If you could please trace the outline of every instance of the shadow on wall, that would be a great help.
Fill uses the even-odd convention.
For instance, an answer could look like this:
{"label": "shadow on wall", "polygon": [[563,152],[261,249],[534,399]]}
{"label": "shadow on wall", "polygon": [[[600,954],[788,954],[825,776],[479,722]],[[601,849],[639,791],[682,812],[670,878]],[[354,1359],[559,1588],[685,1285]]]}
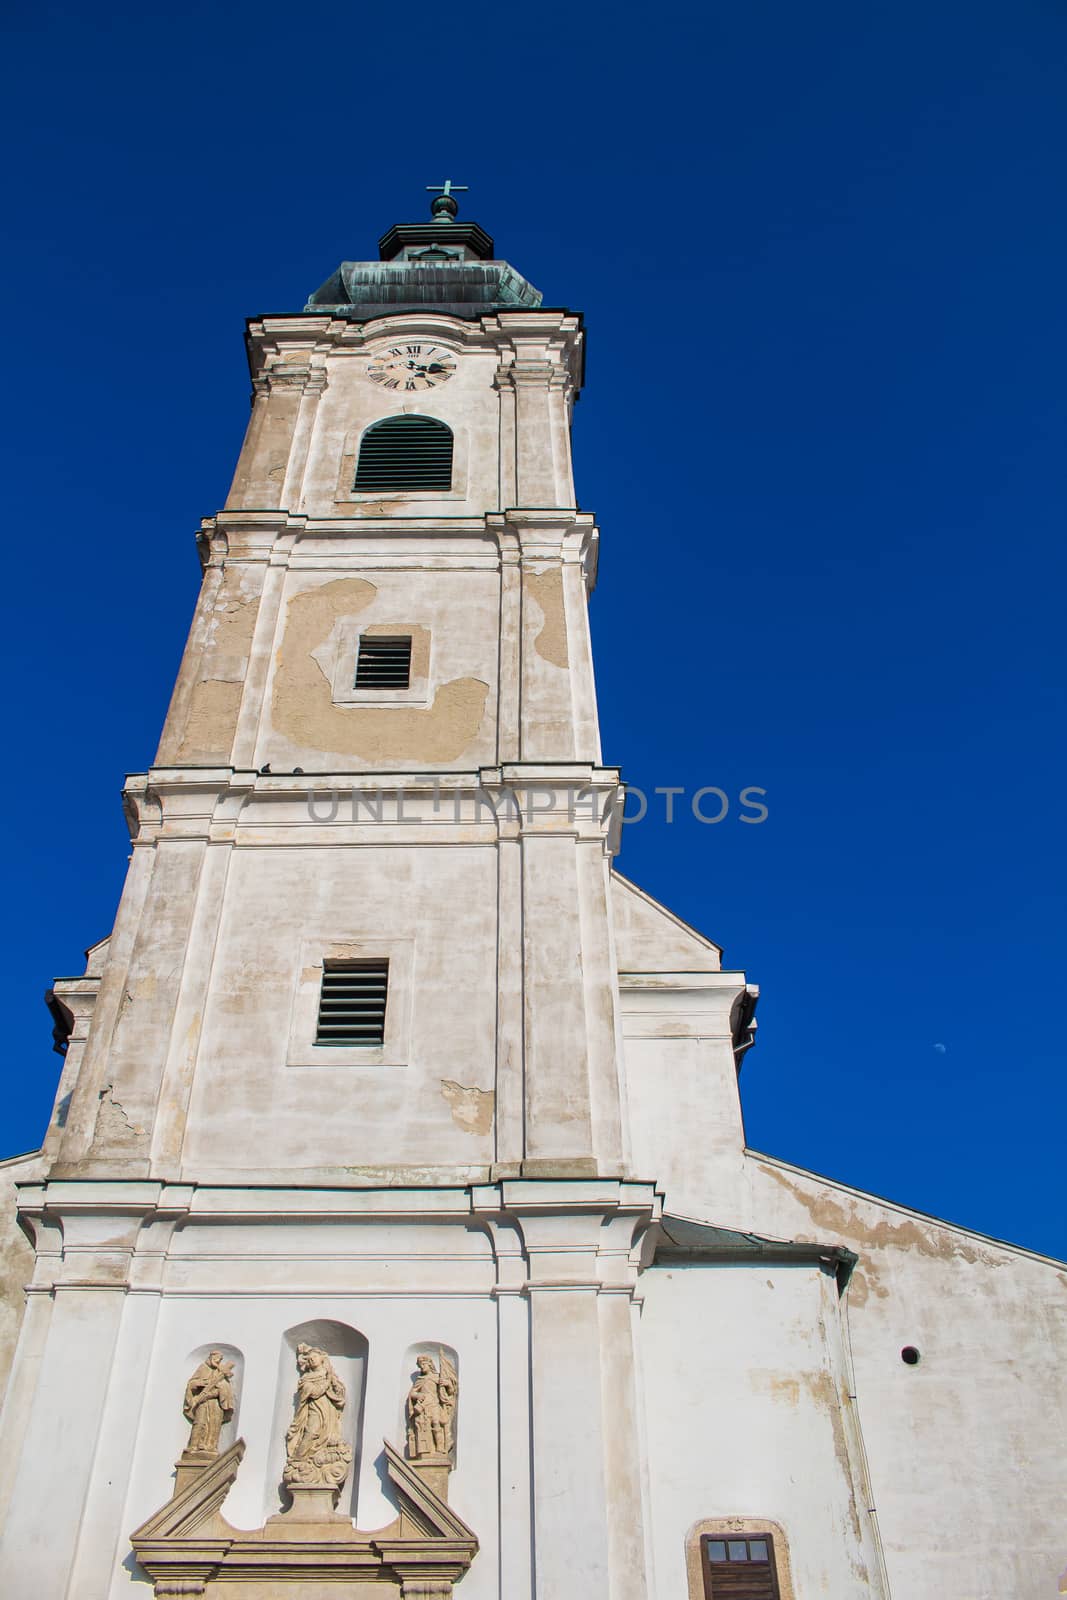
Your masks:
{"label": "shadow on wall", "polygon": [[270,1449],[263,1504],[263,1520],[289,1505],[289,1496],[281,1481],[286,1460],[285,1435],[294,1414],[294,1404],[298,1380],[297,1351],[301,1342],[325,1351],[347,1391],[341,1433],[353,1452],[352,1468],[340,1494],[336,1510],[355,1519],[360,1471],[368,1344],[364,1335],[347,1325],[329,1320],[311,1320],[290,1328],[283,1336],[280,1350]]}

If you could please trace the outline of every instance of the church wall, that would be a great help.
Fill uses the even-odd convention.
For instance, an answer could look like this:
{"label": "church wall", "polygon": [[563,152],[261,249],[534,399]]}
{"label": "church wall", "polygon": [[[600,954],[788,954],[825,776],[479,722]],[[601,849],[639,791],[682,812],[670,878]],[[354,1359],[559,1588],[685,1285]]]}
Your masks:
{"label": "church wall", "polygon": [[[366,1197],[357,1206],[342,1192],[232,1189],[194,1199],[211,1215],[156,1221],[151,1232],[130,1233],[129,1286],[61,1285],[38,1374],[21,1375],[35,1416],[18,1467],[13,1519],[21,1535],[0,1561],[4,1594],[123,1596],[150,1593],[130,1553],[129,1533],[171,1496],[174,1465],[190,1433],[181,1409],[184,1384],[206,1351],[218,1348],[236,1364],[237,1414],[221,1442],[241,1436],[247,1449],[223,1512],[233,1527],[252,1529],[283,1508],[279,1477],[296,1384],[295,1344],[308,1336],[331,1353],[348,1390],[344,1428],[356,1451],[357,1475],[345,1485],[343,1508],[367,1532],[388,1525],[397,1513],[379,1474],[382,1439],[404,1448],[404,1400],[413,1376],[413,1352],[447,1350],[460,1372],[461,1390],[449,1501],[478,1531],[481,1549],[461,1592],[478,1600],[497,1596],[498,1421],[497,1306],[490,1292],[496,1276],[488,1234],[468,1224],[469,1199],[462,1191]],[[69,1270],[85,1272],[93,1253],[109,1247],[115,1224],[104,1210],[77,1226],[83,1255]],[[44,1500],[56,1517],[45,1529],[32,1509]],[[145,1292],[157,1266],[162,1276]]]}
{"label": "church wall", "polygon": [[[397,395],[366,379],[365,359],[397,341],[398,334],[373,333],[357,359],[335,354],[326,361],[326,387],[318,403],[300,500],[291,506],[313,517],[346,515],[350,510],[368,515],[392,515],[405,512],[428,517],[479,514],[499,508],[500,405],[493,381],[499,358],[496,349],[465,351],[451,380],[416,395]],[[446,494],[429,491],[406,495],[358,493],[353,489],[360,439],[366,427],[384,417],[407,413],[433,417],[448,424],[454,435],[453,488]],[[458,355],[473,331],[439,323],[432,337],[406,331],[402,341],[435,342]]]}
{"label": "church wall", "polygon": [[[429,1342],[458,1348],[463,1365],[460,1427],[468,1432],[469,1444],[457,1433],[457,1461],[449,1483],[449,1500],[459,1514],[477,1526],[481,1550],[460,1592],[477,1600],[497,1595],[495,1511],[497,1500],[495,1307],[489,1297],[449,1296],[445,1288],[429,1307],[414,1294],[370,1296],[295,1293],[272,1300],[268,1293],[242,1299],[226,1293],[164,1303],[144,1395],[144,1419],[131,1460],[109,1463],[128,1485],[116,1525],[112,1523],[111,1595],[116,1598],[144,1592],[122,1565],[128,1553],[126,1535],[170,1497],[174,1464],[189,1432],[181,1414],[181,1391],[194,1366],[189,1353],[202,1344],[234,1344],[245,1355],[239,1432],[248,1447],[222,1513],[234,1528],[255,1529],[287,1503],[280,1486],[277,1405],[280,1367],[285,1366],[289,1395],[282,1400],[286,1426],[291,1418],[297,1368],[289,1355],[285,1334],[294,1326],[332,1323],[360,1334],[368,1342],[357,1497],[346,1483],[343,1508],[365,1532],[388,1526],[397,1512],[383,1493],[378,1469],[383,1437],[403,1449],[403,1401],[414,1372],[403,1359],[409,1347]],[[307,1251],[314,1241],[306,1234],[293,1243]]]}
{"label": "church wall", "polygon": [[634,1020],[623,1006],[626,1093],[632,1169],[635,1175],[654,1175],[665,1198],[665,1209],[675,1214],[730,1226],[736,1214],[735,1196],[740,1185],[742,1160],[736,1069],[730,1039],[633,1037]]}
{"label": "church wall", "polygon": [[[209,987],[182,1161],[186,1176],[243,1167],[342,1171],[381,1164],[427,1166],[484,1164],[492,1159],[496,1000],[484,974],[495,971],[496,850],[452,843],[433,849],[375,844],[375,848],[337,850],[326,871],[321,849],[239,848],[233,853]],[[323,957],[387,956],[390,978],[385,1047],[332,1051],[313,1043]]]}
{"label": "church wall", "polygon": [[631,1168],[636,1177],[654,1174],[668,1212],[725,1226],[738,1226],[743,1185],[743,1132],[731,1018],[746,990],[743,974],[713,971],[620,972],[618,980],[623,1041],[624,1078]]}
{"label": "church wall", "polygon": [[[753,1227],[777,1237],[829,1240],[847,1245],[860,1255],[846,1299],[856,1390],[892,1592],[912,1600],[940,1600],[947,1592],[1038,1600],[1054,1594],[1067,1561],[1067,1493],[1063,1473],[1063,1418],[1067,1411],[1067,1273],[1061,1265],[761,1157],[748,1157]],[[920,1361],[912,1367],[900,1359],[905,1345],[919,1349]]]}
{"label": "church wall", "polygon": [[25,1301],[24,1288],[32,1275],[34,1251],[18,1224],[16,1216],[16,1185],[39,1177],[43,1169],[41,1152],[31,1152],[0,1162],[0,1404],[3,1398],[23,1317]]}
{"label": "church wall", "polygon": [[157,753],[158,765],[225,764],[230,761],[266,568],[264,563],[245,562],[208,568],[200,593],[189,637]]}
{"label": "church wall", "polygon": [[687,1597],[686,1539],[693,1525],[708,1518],[767,1518],[785,1531],[796,1596],[832,1596],[834,1600],[866,1600],[883,1594],[872,1530],[867,1517],[837,1326],[836,1283],[817,1268],[673,1264],[649,1268],[640,1280],[644,1299],[640,1335],[655,1594],[662,1600]]}
{"label": "church wall", "polygon": [[[469,768],[492,764],[496,758],[495,702],[498,665],[500,582],[494,559],[492,570],[462,570],[466,563],[451,550],[449,558],[460,570],[444,570],[427,555],[424,538],[418,555],[404,559],[394,554],[366,554],[357,562],[319,557],[325,570],[289,572],[254,762],[258,766],[268,762],[279,771],[302,765],[308,771],[398,770],[407,766]],[[354,687],[359,641],[363,632],[412,635],[411,689],[371,695]]]}

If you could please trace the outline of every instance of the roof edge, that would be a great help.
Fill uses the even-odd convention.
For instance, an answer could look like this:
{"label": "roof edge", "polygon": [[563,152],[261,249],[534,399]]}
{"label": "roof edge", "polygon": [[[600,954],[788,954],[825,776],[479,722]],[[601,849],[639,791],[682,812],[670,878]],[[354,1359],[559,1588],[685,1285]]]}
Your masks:
{"label": "roof edge", "polygon": [[886,1207],[903,1215],[920,1219],[951,1231],[1062,1270],[1067,1270],[1067,1259],[1051,1256],[1023,1245],[966,1226],[876,1193],[859,1189],[840,1180],[746,1146],[743,1154],[804,1178],[813,1179],[834,1189],[862,1200]]}

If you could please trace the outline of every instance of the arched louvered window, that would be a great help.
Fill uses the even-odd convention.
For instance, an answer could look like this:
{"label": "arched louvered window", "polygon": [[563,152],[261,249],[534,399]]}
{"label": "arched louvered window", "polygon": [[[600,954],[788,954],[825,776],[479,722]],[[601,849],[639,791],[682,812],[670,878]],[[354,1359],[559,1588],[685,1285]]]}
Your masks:
{"label": "arched louvered window", "polygon": [[358,491],[387,491],[450,490],[452,477],[453,435],[447,425],[435,419],[423,416],[401,415],[387,418],[369,427],[362,437],[354,488]]}

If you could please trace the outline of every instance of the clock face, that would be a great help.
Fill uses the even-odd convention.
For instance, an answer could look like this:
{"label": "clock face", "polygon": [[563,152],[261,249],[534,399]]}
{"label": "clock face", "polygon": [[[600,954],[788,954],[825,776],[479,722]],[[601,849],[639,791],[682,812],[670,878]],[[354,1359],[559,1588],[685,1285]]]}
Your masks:
{"label": "clock face", "polygon": [[455,372],[455,359],[449,352],[433,344],[413,343],[390,347],[372,359],[367,368],[368,376],[391,391],[415,392],[427,389],[447,380]]}

